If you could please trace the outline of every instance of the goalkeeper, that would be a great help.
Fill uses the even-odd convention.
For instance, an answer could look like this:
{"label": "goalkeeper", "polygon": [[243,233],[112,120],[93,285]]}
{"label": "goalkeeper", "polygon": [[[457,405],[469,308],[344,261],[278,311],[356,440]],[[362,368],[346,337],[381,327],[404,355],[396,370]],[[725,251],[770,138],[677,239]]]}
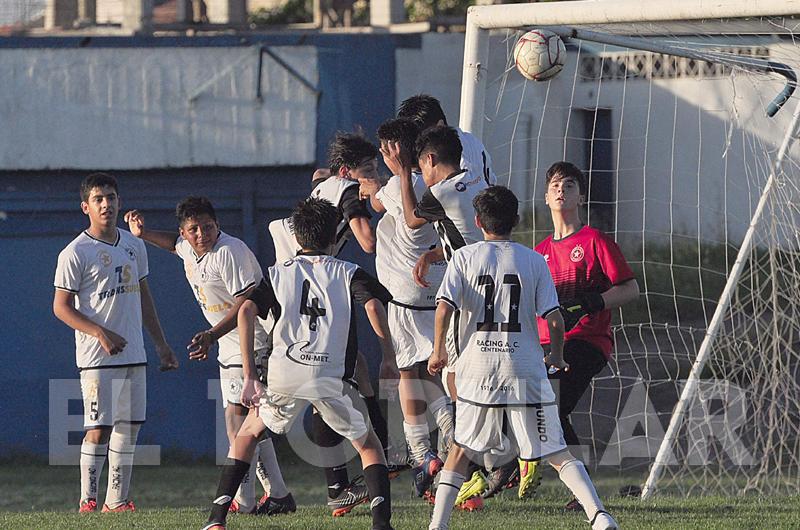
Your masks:
{"label": "goalkeeper", "polygon": [[[612,356],[611,310],[637,299],[639,295],[639,286],[629,266],[616,243],[604,233],[581,222],[580,211],[585,201],[587,187],[584,174],[570,162],[556,162],[547,171],[545,201],[550,210],[553,223],[553,234],[537,245],[534,249],[545,258],[555,284],[565,325],[564,361],[571,367],[568,371],[551,371],[549,378],[559,380],[554,386],[559,396],[559,416],[566,443],[570,446],[581,445],[569,420],[569,416],[588,387],[593,377],[602,371]],[[549,353],[550,336],[546,320],[540,318],[538,322],[539,334],[545,353]]]}

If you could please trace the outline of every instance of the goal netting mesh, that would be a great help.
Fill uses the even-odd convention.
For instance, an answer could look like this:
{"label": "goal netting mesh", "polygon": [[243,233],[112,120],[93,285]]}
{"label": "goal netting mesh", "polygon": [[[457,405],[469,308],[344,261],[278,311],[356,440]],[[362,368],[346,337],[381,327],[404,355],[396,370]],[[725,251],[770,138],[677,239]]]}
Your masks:
{"label": "goal netting mesh", "polygon": [[754,220],[758,203],[776,165],[779,149],[791,126],[798,95],[793,96],[775,117],[766,117],[767,106],[786,84],[780,76],[752,71],[742,58],[759,58],[796,67],[799,55],[792,20],[763,18],[747,20],[622,24],[581,29],[632,37],[704,54],[708,61],[577,39],[567,40],[568,57],[563,71],[550,82],[526,82],[516,70],[511,51],[524,29],[495,30],[491,32],[482,135],[500,178],[524,200],[524,219],[515,237],[532,245],[551,233],[552,225],[544,199],[544,174],[550,163],[567,159],[582,168],[590,180],[584,221],[614,236],[634,270],[642,292],[639,301],[614,312],[615,360],[597,377],[572,416],[577,432],[588,447],[585,455],[594,466],[615,469],[645,479],[660,446],[751,223],[752,243],[743,255],[743,265],[717,329],[707,339],[710,354],[665,452],[657,491],[685,494],[799,493],[800,489],[800,172],[800,149],[789,148],[764,199],[763,213]]}

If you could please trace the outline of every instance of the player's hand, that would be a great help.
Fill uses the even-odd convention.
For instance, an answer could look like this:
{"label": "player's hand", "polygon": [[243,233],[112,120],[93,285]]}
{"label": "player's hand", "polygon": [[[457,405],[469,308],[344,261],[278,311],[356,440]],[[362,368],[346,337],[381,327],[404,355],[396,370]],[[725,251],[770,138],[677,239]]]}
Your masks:
{"label": "player's hand", "polygon": [[403,151],[399,142],[395,141],[382,142],[380,149],[384,162],[393,175],[410,175],[412,164],[408,154]]}
{"label": "player's hand", "polygon": [[266,389],[260,381],[256,379],[245,378],[243,384],[241,398],[241,402],[243,406],[250,408],[258,406],[260,398],[265,394]]}
{"label": "player's hand", "polygon": [[446,352],[438,352],[434,351],[429,359],[428,364],[428,373],[431,375],[435,375],[442,371],[447,364],[448,359]]}
{"label": "player's hand", "polygon": [[101,327],[96,339],[100,342],[101,347],[110,355],[115,355],[123,351],[127,344],[126,339],[110,330]]}
{"label": "player's hand", "polygon": [[360,185],[359,188],[359,195],[361,199],[367,199],[375,195],[380,188],[380,184],[378,180],[369,178],[359,178],[358,180]]}
{"label": "player's hand", "polygon": [[570,368],[569,364],[565,362],[563,356],[556,357],[551,354],[544,356],[545,365],[548,367],[548,373],[551,375],[559,371],[568,371]]}
{"label": "player's hand", "polygon": [[210,349],[216,342],[212,337],[210,330],[206,330],[195,334],[187,348],[190,360],[195,360],[202,361],[207,360]]}
{"label": "player's hand", "polygon": [[429,252],[426,252],[419,257],[412,270],[412,275],[415,283],[422,287],[430,287],[430,283],[425,278],[428,272],[430,265],[428,257]]}
{"label": "player's hand", "polygon": [[170,346],[166,343],[156,347],[157,353],[160,359],[159,371],[164,372],[178,369],[179,365],[179,362],[174,352]]}
{"label": "player's hand", "polygon": [[565,332],[572,330],[585,316],[602,310],[605,306],[604,300],[599,293],[588,293],[577,296],[575,299],[563,301],[559,308],[563,318]]}
{"label": "player's hand", "polygon": [[133,235],[137,237],[141,237],[144,230],[145,223],[144,222],[144,218],[141,213],[137,210],[132,210],[125,213],[124,217],[124,221],[128,223],[129,230]]}

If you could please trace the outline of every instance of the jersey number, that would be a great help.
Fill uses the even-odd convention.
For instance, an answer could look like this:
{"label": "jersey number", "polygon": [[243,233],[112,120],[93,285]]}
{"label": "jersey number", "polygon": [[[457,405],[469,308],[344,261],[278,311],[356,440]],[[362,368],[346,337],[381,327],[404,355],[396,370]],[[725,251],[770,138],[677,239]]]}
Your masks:
{"label": "jersey number", "polygon": [[503,277],[503,285],[510,285],[510,306],[508,312],[509,318],[508,322],[498,323],[494,321],[495,295],[495,281],[490,275],[481,275],[478,279],[478,284],[485,287],[484,294],[484,317],[483,321],[477,323],[477,331],[484,331],[488,332],[497,331],[513,333],[521,332],[521,326],[519,322],[519,304],[521,296],[521,286],[518,275],[513,274],[505,274]]}
{"label": "jersey number", "polygon": [[310,317],[309,327],[311,331],[317,331],[317,321],[319,317],[325,316],[326,312],[325,308],[319,307],[319,299],[315,297],[311,299],[311,304],[309,305],[310,282],[308,280],[304,280],[302,287],[301,303],[300,312],[303,315],[309,315]]}
{"label": "jersey number", "polygon": [[131,278],[131,268],[129,264],[124,266],[119,266],[115,268],[115,272],[117,273],[118,283],[123,284],[130,282]]}

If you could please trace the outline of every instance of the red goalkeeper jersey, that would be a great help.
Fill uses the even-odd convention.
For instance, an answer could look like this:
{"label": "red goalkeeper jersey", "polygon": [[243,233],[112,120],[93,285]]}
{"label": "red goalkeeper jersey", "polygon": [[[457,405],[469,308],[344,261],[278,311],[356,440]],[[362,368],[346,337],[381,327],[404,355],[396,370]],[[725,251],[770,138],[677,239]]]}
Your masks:
{"label": "red goalkeeper jersey", "polygon": [[[533,249],[543,255],[551,273],[560,302],[574,299],[578,294],[592,292],[603,293],[613,286],[633,279],[634,275],[616,243],[601,231],[585,226],[576,232],[559,240],[554,240],[551,235]],[[607,359],[611,358],[612,343],[610,310],[605,309],[597,313],[586,316],[570,331],[566,333],[565,340],[578,339],[591,343],[603,352]],[[538,323],[539,336],[542,344],[550,344],[550,338],[546,320],[539,318]]]}

